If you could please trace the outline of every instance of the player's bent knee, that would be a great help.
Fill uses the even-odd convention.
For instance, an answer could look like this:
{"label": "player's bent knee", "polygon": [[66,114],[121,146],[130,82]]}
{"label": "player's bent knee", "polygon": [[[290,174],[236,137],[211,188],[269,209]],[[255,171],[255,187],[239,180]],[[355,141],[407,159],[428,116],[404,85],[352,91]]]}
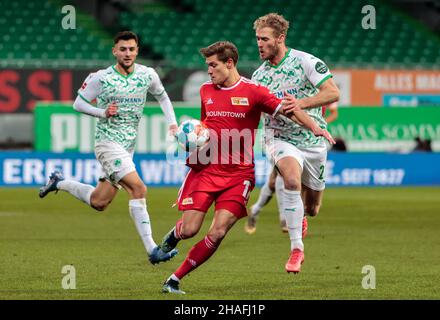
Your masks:
{"label": "player's bent knee", "polygon": [[273,192],[275,191],[275,179],[274,181],[270,180],[268,185],[269,189]]}
{"label": "player's bent knee", "polygon": [[320,207],[321,206],[317,206],[311,205],[313,206],[306,206],[305,209],[305,213],[308,215],[313,217],[318,215]]}
{"label": "player's bent knee", "polygon": [[186,226],[183,223],[180,231],[180,235],[182,239],[186,239],[194,237],[198,232],[198,228]]}
{"label": "player's bent knee", "polygon": [[131,195],[133,199],[142,199],[146,197],[147,189],[147,188],[145,185],[141,184],[139,185],[137,185],[134,187],[129,192]]}
{"label": "player's bent knee", "polygon": [[111,200],[105,199],[100,199],[99,197],[92,195],[90,199],[90,206],[96,210],[99,211],[104,211],[111,202]]}
{"label": "player's bent knee", "polygon": [[216,244],[218,244],[223,240],[226,235],[226,230],[222,229],[212,229],[208,234],[209,238]]}
{"label": "player's bent knee", "polygon": [[91,207],[98,211],[104,211],[107,207],[110,202],[104,201],[99,201],[95,202],[91,202]]}
{"label": "player's bent knee", "polygon": [[289,178],[284,178],[284,185],[285,189],[289,190],[300,191],[301,189],[301,183],[300,179],[298,179],[291,177],[287,177]]}

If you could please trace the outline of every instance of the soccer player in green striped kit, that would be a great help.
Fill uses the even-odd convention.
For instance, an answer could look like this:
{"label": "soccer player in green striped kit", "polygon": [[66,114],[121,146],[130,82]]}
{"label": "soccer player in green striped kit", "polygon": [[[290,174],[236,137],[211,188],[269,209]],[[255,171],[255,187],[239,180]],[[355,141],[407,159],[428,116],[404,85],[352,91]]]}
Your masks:
{"label": "soccer player in green striped kit", "polygon": [[[129,211],[148,255],[149,261],[154,264],[168,260],[177,254],[176,249],[167,253],[163,252],[153,239],[150,219],[147,209],[146,197],[147,188],[138,174],[132,159],[137,139],[138,125],[143,113],[147,93],[153,95],[159,103],[168,122],[170,135],[174,135],[177,130],[177,123],[171,102],[155,70],[149,67],[135,63],[138,52],[138,38],[136,34],[130,31],[121,31],[115,37],[112,52],[116,59],[117,64],[90,74],[78,91],[78,95],[73,105],[75,110],[98,118],[95,137],[95,154],[103,169],[104,174],[96,187],[63,178],[62,172],[56,171],[52,172],[46,185],[40,188],[39,195],[42,199],[50,192],[62,190],[67,192],[96,210],[103,212],[115,197],[119,189],[123,188],[129,195]],[[93,100],[97,100],[97,106],[92,105]]]}
{"label": "soccer player in green striped kit", "polygon": [[[327,155],[327,147],[323,138],[309,134],[300,123],[291,120],[281,115],[274,117],[266,114],[264,121],[266,150],[276,170],[279,174],[279,181],[277,191],[277,198],[280,204],[280,214],[284,217],[289,234],[291,245],[290,257],[285,266],[287,272],[299,273],[304,259],[303,231],[307,227],[305,215],[315,216],[318,212],[321,205],[323,192],[325,187],[324,174]],[[326,123],[322,114],[322,106],[337,101],[339,97],[339,91],[326,64],[321,60],[305,52],[289,48],[285,44],[289,23],[283,16],[274,13],[270,13],[259,18],[254,22],[254,26],[260,57],[265,62],[253,73],[252,80],[267,87],[279,98],[289,100],[291,108],[304,110],[322,128],[326,128]],[[256,204],[252,206],[245,229],[249,234],[255,231],[256,216],[272,194],[267,182],[261,190],[259,198]]]}

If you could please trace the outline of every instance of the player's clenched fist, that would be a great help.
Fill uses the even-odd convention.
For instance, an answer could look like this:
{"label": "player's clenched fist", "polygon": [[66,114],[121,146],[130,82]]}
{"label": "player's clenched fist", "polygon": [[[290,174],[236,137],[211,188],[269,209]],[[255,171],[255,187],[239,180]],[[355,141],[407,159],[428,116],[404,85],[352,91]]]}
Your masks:
{"label": "player's clenched fist", "polygon": [[114,116],[117,115],[118,106],[116,104],[112,103],[113,104],[110,104],[107,108],[105,112],[106,117],[109,118]]}

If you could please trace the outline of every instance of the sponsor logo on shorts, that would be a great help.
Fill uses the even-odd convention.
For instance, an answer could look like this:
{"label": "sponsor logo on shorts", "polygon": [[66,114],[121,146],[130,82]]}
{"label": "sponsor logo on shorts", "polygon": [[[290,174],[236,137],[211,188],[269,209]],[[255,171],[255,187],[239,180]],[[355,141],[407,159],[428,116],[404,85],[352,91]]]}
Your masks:
{"label": "sponsor logo on shorts", "polygon": [[122,161],[120,160],[122,159],[116,159],[114,162],[114,166],[117,167],[121,166]]}
{"label": "sponsor logo on shorts", "polygon": [[182,200],[182,205],[186,205],[193,204],[193,200],[192,197],[187,197],[189,198],[186,198]]}
{"label": "sponsor logo on shorts", "polygon": [[249,106],[249,102],[247,97],[231,97],[231,101],[232,105],[247,106]]}

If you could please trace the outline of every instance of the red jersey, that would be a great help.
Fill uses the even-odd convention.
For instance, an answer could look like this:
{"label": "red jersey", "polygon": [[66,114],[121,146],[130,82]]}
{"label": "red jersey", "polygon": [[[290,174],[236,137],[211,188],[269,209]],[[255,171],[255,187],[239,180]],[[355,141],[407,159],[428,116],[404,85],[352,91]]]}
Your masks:
{"label": "red jersey", "polygon": [[281,107],[281,101],[277,98],[265,87],[255,83],[242,76],[237,83],[230,87],[220,87],[208,81],[200,87],[201,107],[201,120],[210,131],[210,150],[211,162],[204,170],[221,175],[229,175],[254,174],[254,157],[253,146],[262,111],[274,116]]}

